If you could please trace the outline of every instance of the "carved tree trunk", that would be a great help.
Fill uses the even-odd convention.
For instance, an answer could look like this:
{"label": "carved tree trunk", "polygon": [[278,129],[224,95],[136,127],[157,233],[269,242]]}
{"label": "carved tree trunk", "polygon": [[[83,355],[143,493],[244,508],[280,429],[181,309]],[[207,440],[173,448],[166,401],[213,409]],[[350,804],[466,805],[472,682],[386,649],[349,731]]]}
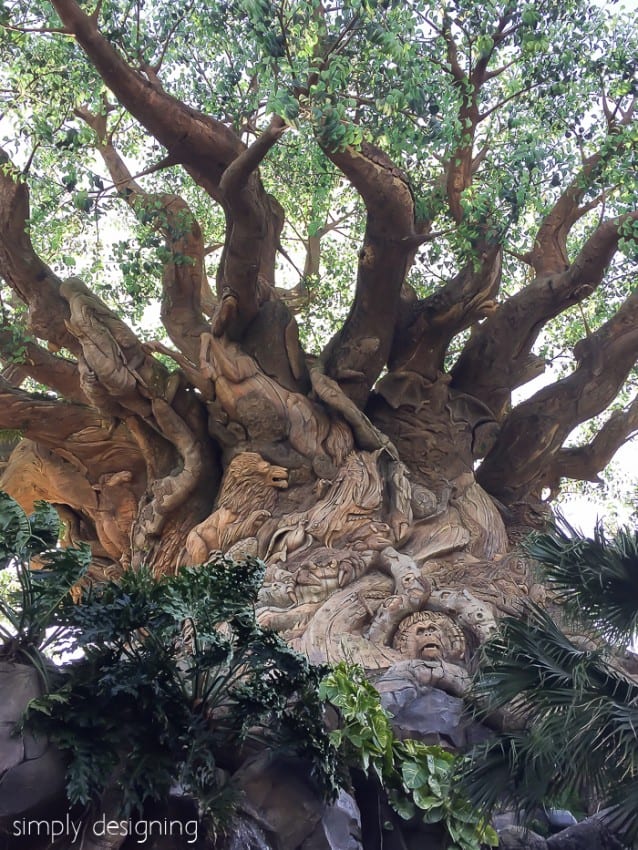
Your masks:
{"label": "carved tree trunk", "polygon": [[[462,689],[467,661],[502,613],[511,613],[526,595],[540,596],[523,561],[509,550],[511,540],[546,517],[541,491],[556,488],[561,476],[594,477],[635,426],[636,405],[612,419],[590,446],[564,451],[561,444],[574,426],[607,408],[638,357],[638,293],[631,294],[612,318],[576,346],[576,371],[510,411],[511,392],[543,369],[531,349],[543,324],[592,292],[602,281],[623,233],[638,213],[600,221],[570,262],[566,246],[570,229],[593,205],[582,201],[597,159],[591,156],[532,236],[526,262],[533,278],[521,291],[498,302],[503,249],[487,226],[474,242],[474,259],[427,298],[419,299],[405,281],[417,247],[430,237],[434,221],[418,219],[408,177],[372,144],[323,152],[365,204],[366,224],[350,314],[319,358],[305,357],[291,310],[296,297],[275,287],[275,263],[285,212],[262,184],[258,166],[287,128],[277,115],[248,148],[230,127],[181,103],[123,58],[98,30],[99,7],[89,16],[75,0],[51,0],[67,35],[74,37],[115,97],[224,212],[228,226],[214,297],[204,274],[204,237],[184,200],[172,194],[148,194],[131,175],[114,147],[106,116],[76,110],[95,133],[96,147],[122,197],[163,235],[168,254],[163,276],[162,319],[173,346],[142,343],[125,323],[78,279],[60,280],[37,254],[29,237],[29,188],[4,157],[0,174],[0,272],[17,297],[28,306],[28,329],[47,346],[29,340],[22,365],[0,375],[0,429],[18,429],[23,436],[2,474],[0,484],[28,510],[39,497],[58,505],[69,543],[86,539],[93,547],[96,576],[148,563],[157,575],[206,560],[214,552],[257,555],[268,564],[258,615],[316,661],[346,656],[373,668],[407,657],[423,660],[431,678],[454,691]],[[488,55],[468,74],[457,64],[452,34],[446,33],[451,73],[474,97],[459,108],[463,135],[436,184],[431,209],[458,224],[463,218],[462,192],[469,188],[484,155],[472,156],[481,88],[488,78]],[[607,154],[632,118],[634,105],[609,117]],[[472,334],[448,375],[443,367],[450,341],[470,327]],[[27,375],[56,391],[57,398],[38,397],[19,388]],[[508,12],[496,26],[494,44],[506,38]],[[308,268],[317,268],[318,240],[308,247]],[[0,355],[10,350],[11,334],[1,328]],[[155,356],[160,352],[172,359],[172,370]]]}

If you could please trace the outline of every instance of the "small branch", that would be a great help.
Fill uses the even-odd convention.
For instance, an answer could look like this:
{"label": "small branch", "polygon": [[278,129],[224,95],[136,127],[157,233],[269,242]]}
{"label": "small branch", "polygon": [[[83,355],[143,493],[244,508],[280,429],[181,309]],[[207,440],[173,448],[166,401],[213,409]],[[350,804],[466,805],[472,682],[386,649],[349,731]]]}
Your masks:
{"label": "small branch", "polygon": [[582,247],[572,266],[557,275],[538,276],[520,291],[498,306],[497,310],[475,329],[452,370],[453,384],[457,389],[473,394],[492,410],[497,419],[503,418],[509,407],[512,389],[520,385],[526,372],[529,355],[541,330],[549,320],[588,297],[601,283],[618,246],[622,226],[626,221],[636,220],[637,212],[601,223]]}
{"label": "small branch", "polygon": [[547,468],[544,475],[543,486],[549,487],[554,495],[559,492],[561,478],[590,481],[596,483],[601,483],[600,474],[610,462],[619,448],[638,434],[638,398],[635,398],[625,409],[614,411],[589,444],[561,449],[557,453],[552,464]]}
{"label": "small branch", "polygon": [[[170,257],[164,264],[162,278],[163,283],[161,317],[172,341],[189,356],[196,357],[199,350],[199,336],[208,328],[202,313],[202,299],[211,300],[204,270],[204,245],[200,228],[186,202],[177,195],[146,193],[134,178],[108,136],[105,115],[95,115],[83,107],[75,112],[94,129],[98,138],[98,149],[119,192],[124,194],[127,202],[138,216],[141,212],[164,238]],[[160,163],[137,176],[158,170]]]}
{"label": "small branch", "polygon": [[281,137],[288,127],[281,117],[275,115],[268,126],[253,143],[242,152],[228,167],[224,172],[220,181],[220,189],[230,204],[232,194],[241,191],[247,184],[249,177],[258,167],[269,151]]}
{"label": "small branch", "polygon": [[29,305],[29,328],[35,336],[49,341],[58,348],[66,347],[75,354],[80,348],[66,329],[65,320],[68,316],[68,308],[59,293],[61,281],[36,253],[28,233],[28,224],[30,216],[29,191],[16,169],[12,169],[8,156],[0,149],[0,274],[23,302]]}
{"label": "small branch", "polygon": [[477,271],[471,261],[461,272],[428,298],[415,302],[412,298],[404,302],[401,316],[397,326],[388,365],[391,370],[411,370],[434,380],[439,372],[443,371],[445,354],[451,340],[459,333],[496,309],[495,299],[500,287],[502,264],[502,253],[500,247],[491,246],[480,252],[480,266]]}
{"label": "small branch", "polygon": [[567,250],[567,240],[573,225],[592,207],[588,204],[580,205],[592,180],[622,137],[618,130],[629,125],[632,119],[635,105],[632,103],[627,111],[622,113],[621,120],[617,121],[612,117],[607,138],[607,150],[603,153],[602,149],[586,158],[581,169],[558,199],[542,223],[536,235],[533,247],[529,253],[529,260],[538,275],[554,274],[563,270],[570,265]]}
{"label": "small branch", "polygon": [[[68,400],[86,404],[88,401],[80,385],[76,362],[55,355],[33,341],[20,342],[21,351],[20,363],[16,363],[21,373],[48,387]],[[13,334],[0,328],[0,356],[6,360],[12,357],[15,345]]]}

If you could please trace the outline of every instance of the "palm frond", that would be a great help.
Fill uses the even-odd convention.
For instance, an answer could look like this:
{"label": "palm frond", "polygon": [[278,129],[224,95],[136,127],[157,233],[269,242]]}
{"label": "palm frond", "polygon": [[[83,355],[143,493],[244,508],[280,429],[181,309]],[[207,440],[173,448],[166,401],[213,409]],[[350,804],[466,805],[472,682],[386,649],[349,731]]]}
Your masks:
{"label": "palm frond", "polygon": [[609,539],[601,525],[597,526],[592,539],[578,534],[563,520],[560,525],[547,532],[533,535],[524,543],[526,553],[540,562],[546,580],[567,612],[579,618],[598,630],[612,643],[628,645],[638,629],[638,531],[627,528],[620,529]]}

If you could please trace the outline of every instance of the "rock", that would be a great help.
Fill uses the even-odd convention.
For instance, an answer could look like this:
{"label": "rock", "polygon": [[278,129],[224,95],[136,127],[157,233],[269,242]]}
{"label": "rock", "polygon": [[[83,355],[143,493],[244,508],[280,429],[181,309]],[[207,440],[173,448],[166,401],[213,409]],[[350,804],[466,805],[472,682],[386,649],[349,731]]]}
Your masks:
{"label": "rock", "polygon": [[549,828],[553,832],[557,832],[567,828],[576,824],[577,821],[573,814],[569,811],[564,809],[546,809],[546,817]]}
{"label": "rock", "polygon": [[25,756],[25,749],[23,739],[15,734],[15,722],[0,722],[0,779],[6,771],[16,766],[22,762]]}
{"label": "rock", "polygon": [[461,749],[488,737],[490,733],[486,728],[472,720],[465,711],[463,700],[444,691],[419,682],[419,661],[396,664],[376,681],[375,685],[381,696],[382,705],[392,716],[392,724],[395,734],[402,739],[415,738],[429,744],[439,744]]}
{"label": "rock", "polygon": [[36,669],[30,666],[0,661],[0,771],[0,831],[14,819],[27,816],[32,812],[40,812],[55,801],[64,800],[65,776],[65,765],[61,755],[44,741],[26,733],[23,737],[15,736],[15,728],[30,700],[39,697],[42,692],[41,679]]}
{"label": "rock", "polygon": [[548,845],[545,839],[536,833],[524,827],[518,826],[507,826],[499,832],[499,850],[547,850]]}
{"label": "rock", "polygon": [[268,840],[264,832],[254,820],[245,814],[240,814],[233,821],[230,837],[223,850],[273,850],[273,846]]}
{"label": "rock", "polygon": [[0,780],[0,829],[12,819],[25,816],[29,812],[46,804],[60,795],[64,788],[65,765],[59,753],[50,748],[39,758],[25,761],[8,770]]}
{"label": "rock", "polygon": [[342,789],[336,801],[332,804],[327,806],[319,823],[310,837],[304,841],[300,850],[362,850],[361,835],[361,818],[359,810],[354,799]]}
{"label": "rock", "polygon": [[258,825],[267,837],[276,836],[276,850],[298,850],[313,833],[324,816],[326,805],[310,777],[311,765],[305,760],[280,755],[267,751],[259,754],[243,765],[233,776],[233,782],[243,794],[242,807]]}
{"label": "rock", "polygon": [[520,821],[519,812],[511,810],[499,812],[499,813],[492,816],[492,824],[494,829],[499,833],[506,828],[512,826],[521,826]]}
{"label": "rock", "polygon": [[18,722],[29,701],[41,695],[42,691],[40,678],[36,669],[30,666],[6,662],[0,662],[0,693],[2,697],[0,701],[0,722],[14,724]]}
{"label": "rock", "polygon": [[547,839],[547,850],[622,850],[626,846],[611,831],[600,816],[593,816],[571,826],[559,832]]}

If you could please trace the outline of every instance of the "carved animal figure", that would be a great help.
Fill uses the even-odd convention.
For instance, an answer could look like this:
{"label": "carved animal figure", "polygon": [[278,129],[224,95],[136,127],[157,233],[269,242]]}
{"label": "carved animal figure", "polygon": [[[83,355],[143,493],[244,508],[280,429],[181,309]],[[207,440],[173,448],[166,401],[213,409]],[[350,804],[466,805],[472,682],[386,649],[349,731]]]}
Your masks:
{"label": "carved animal figure", "polygon": [[445,614],[426,610],[414,613],[402,620],[397,630],[393,643],[394,648],[407,657],[428,660],[444,660],[456,662],[463,660],[465,649],[465,640],[461,629]]}
{"label": "carved animal figure", "polygon": [[186,563],[197,564],[204,563],[213,551],[225,552],[238,541],[253,536],[263,523],[271,516],[277,500],[277,491],[288,487],[288,472],[285,468],[272,465],[255,452],[242,452],[234,457],[228,466],[223,479],[215,509],[212,514],[192,529],[186,540],[185,549]]}

